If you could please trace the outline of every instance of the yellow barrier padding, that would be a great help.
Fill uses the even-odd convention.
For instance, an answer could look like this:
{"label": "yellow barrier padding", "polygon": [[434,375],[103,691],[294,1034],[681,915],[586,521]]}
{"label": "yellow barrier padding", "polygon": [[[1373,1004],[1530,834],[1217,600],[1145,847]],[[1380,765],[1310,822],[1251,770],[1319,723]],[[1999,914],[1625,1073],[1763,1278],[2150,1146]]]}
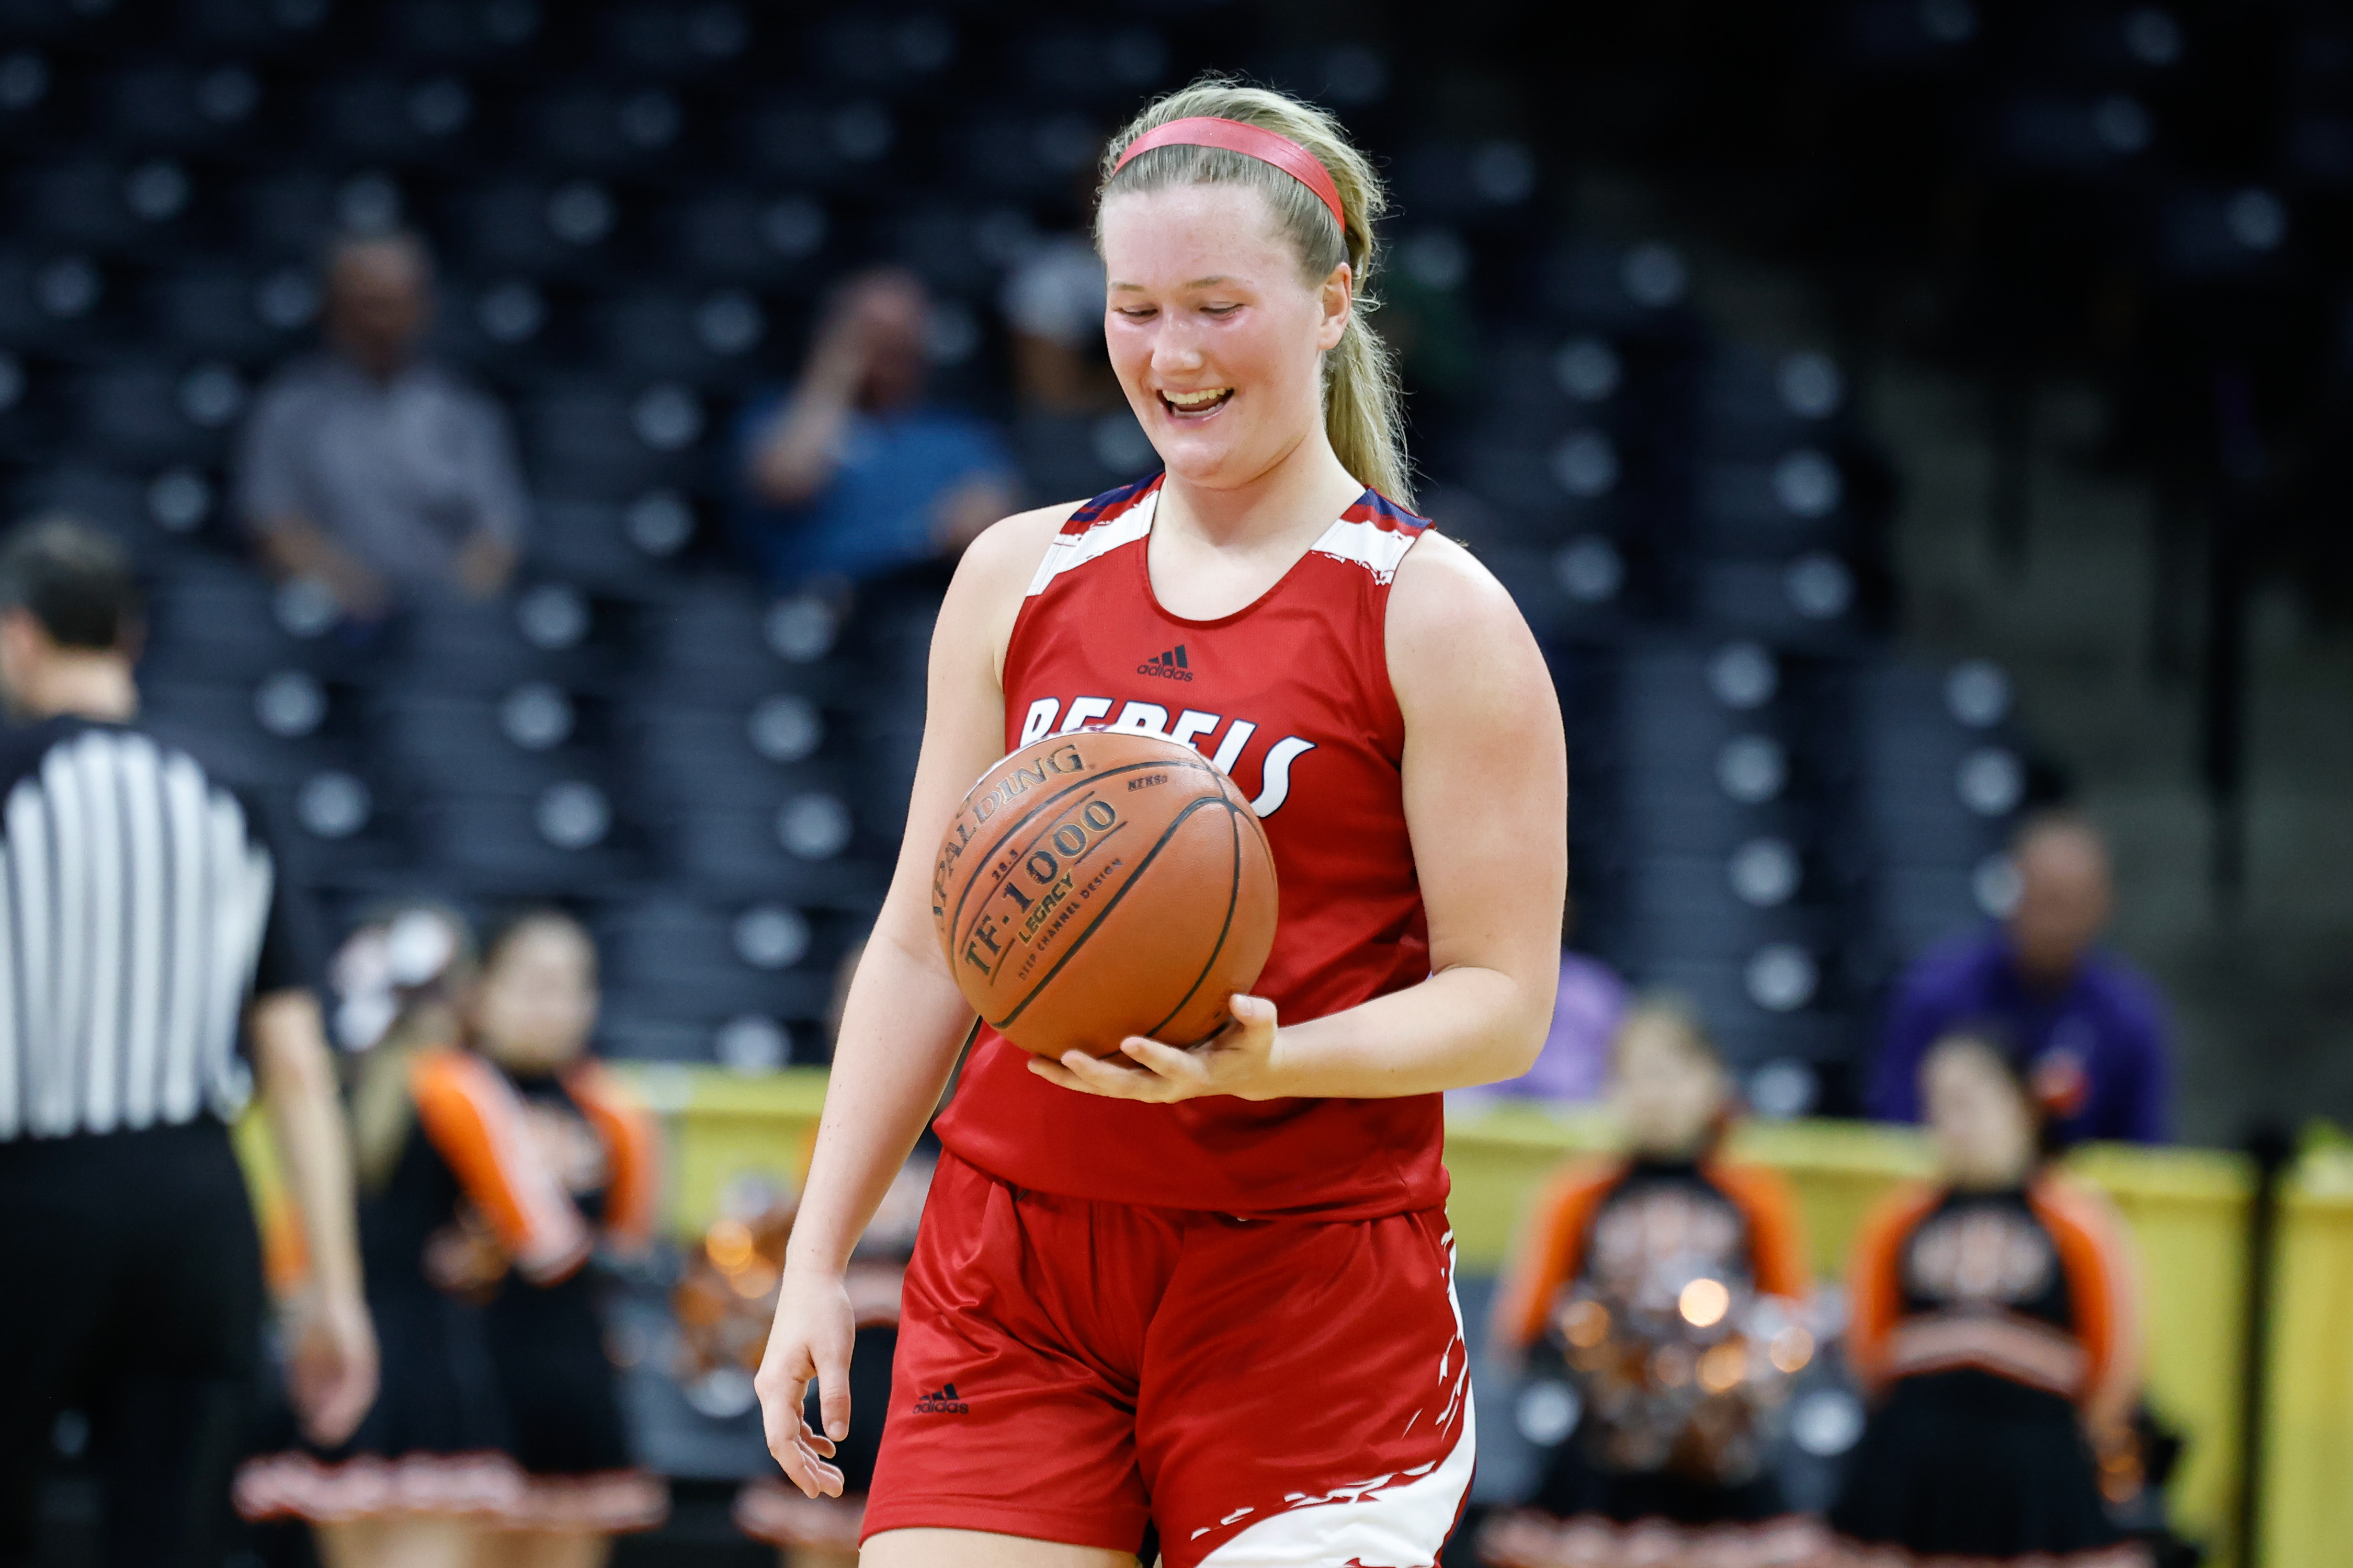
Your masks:
{"label": "yellow barrier padding", "polygon": [[2309,1152],[2283,1181],[2272,1307],[2260,1556],[2266,1568],[2333,1568],[2353,1561],[2353,1154],[2339,1149]]}
{"label": "yellow barrier padding", "polygon": [[807,1173],[828,1075],[824,1068],[795,1068],[754,1079],[716,1068],[662,1064],[615,1064],[616,1073],[649,1109],[663,1117],[670,1163],[663,1212],[664,1228],[681,1239],[699,1237],[722,1214],[727,1187],[746,1176],[766,1179],[789,1194],[798,1192]]}

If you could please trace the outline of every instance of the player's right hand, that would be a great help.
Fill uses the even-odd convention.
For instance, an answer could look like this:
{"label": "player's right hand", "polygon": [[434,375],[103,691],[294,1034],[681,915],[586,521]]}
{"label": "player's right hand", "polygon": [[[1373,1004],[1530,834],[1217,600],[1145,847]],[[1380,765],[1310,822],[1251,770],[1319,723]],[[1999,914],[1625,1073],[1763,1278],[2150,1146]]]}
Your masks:
{"label": "player's right hand", "polygon": [[[830,1463],[838,1441],[848,1436],[851,1409],[847,1377],[855,1331],[854,1313],[840,1273],[797,1268],[788,1265],[783,1276],[776,1318],[754,1386],[761,1404],[767,1447],[787,1477],[807,1497],[841,1496],[844,1481],[840,1469]],[[809,1382],[818,1383],[822,1432],[809,1426],[803,1413]]]}

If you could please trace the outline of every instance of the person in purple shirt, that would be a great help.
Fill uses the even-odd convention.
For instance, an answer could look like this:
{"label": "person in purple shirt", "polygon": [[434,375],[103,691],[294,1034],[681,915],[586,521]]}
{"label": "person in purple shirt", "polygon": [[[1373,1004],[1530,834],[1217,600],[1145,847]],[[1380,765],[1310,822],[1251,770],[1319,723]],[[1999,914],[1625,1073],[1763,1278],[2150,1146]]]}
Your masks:
{"label": "person in purple shirt", "polygon": [[1897,984],[1867,1101],[1876,1119],[1907,1123],[1920,1120],[1918,1069],[1931,1045],[1957,1028],[1998,1034],[2026,1064],[2063,1138],[2162,1142],[2168,1137],[2170,1068],[2163,1002],[2152,983],[2120,957],[2095,945],[2114,906],[2108,850],[2094,826],[2073,814],[2050,813],[2034,817],[2021,829],[2013,847],[2019,896],[2005,926],[1927,952]]}

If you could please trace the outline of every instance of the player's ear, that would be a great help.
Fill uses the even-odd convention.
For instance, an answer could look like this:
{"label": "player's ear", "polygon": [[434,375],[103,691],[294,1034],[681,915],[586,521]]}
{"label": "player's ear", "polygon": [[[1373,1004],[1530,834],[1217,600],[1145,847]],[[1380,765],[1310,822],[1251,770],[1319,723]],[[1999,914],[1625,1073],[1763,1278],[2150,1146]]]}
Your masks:
{"label": "player's ear", "polygon": [[1334,268],[1319,286],[1319,300],[1322,314],[1318,333],[1318,347],[1321,352],[1329,352],[1338,346],[1353,318],[1354,275],[1350,264],[1344,260]]}

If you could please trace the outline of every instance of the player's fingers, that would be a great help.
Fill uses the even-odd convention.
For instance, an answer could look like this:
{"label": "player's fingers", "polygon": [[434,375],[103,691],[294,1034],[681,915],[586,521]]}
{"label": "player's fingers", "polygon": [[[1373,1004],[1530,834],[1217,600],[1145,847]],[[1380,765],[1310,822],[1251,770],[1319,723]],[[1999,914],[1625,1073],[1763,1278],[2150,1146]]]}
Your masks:
{"label": "player's fingers", "polygon": [[1091,1086],[1080,1079],[1064,1065],[1043,1058],[1031,1056],[1026,1065],[1030,1072],[1060,1087],[1083,1092],[1093,1092]]}
{"label": "player's fingers", "polygon": [[772,1366],[764,1366],[754,1382],[761,1406],[764,1434],[769,1453],[799,1482],[790,1456],[803,1432],[802,1406],[807,1380],[782,1373]]}
{"label": "player's fingers", "polygon": [[1083,1053],[1073,1050],[1059,1060],[1032,1056],[1029,1063],[1029,1069],[1063,1088],[1096,1094],[1116,1094],[1120,1092],[1117,1084],[1102,1082],[1093,1073],[1096,1064]]}
{"label": "player's fingers", "polygon": [[1148,1066],[1130,1060],[1124,1054],[1100,1059],[1078,1051],[1065,1052],[1061,1062],[1076,1077],[1097,1092],[1120,1098],[1142,1100],[1155,1098],[1161,1089],[1160,1081]]}
{"label": "player's fingers", "polygon": [[1272,1003],[1267,999],[1245,994],[1232,994],[1229,999],[1229,1011],[1238,1025],[1248,1030],[1271,1032],[1277,1023],[1277,1010]]}
{"label": "player's fingers", "polygon": [[814,1498],[831,1488],[831,1495],[839,1495],[839,1471],[824,1461],[834,1453],[834,1446],[820,1434],[811,1432],[797,1415],[792,1424],[792,1434],[782,1444],[772,1446],[771,1454],[788,1479],[807,1496]]}
{"label": "player's fingers", "polygon": [[1144,1037],[1130,1037],[1123,1042],[1122,1050],[1139,1064],[1164,1078],[1198,1084],[1208,1080],[1207,1063],[1196,1053]]}
{"label": "player's fingers", "polygon": [[[800,1455],[802,1475],[793,1477],[806,1495],[814,1498],[820,1495],[840,1497],[844,1489],[844,1476],[839,1468],[828,1462],[812,1448],[804,1447]],[[826,1443],[823,1452],[829,1456],[833,1451],[832,1444]],[[826,1442],[820,1436],[816,1441]]]}
{"label": "player's fingers", "polygon": [[822,1429],[829,1446],[847,1438],[853,1407],[848,1380],[849,1354],[846,1345],[820,1353],[818,1360],[818,1405]]}

